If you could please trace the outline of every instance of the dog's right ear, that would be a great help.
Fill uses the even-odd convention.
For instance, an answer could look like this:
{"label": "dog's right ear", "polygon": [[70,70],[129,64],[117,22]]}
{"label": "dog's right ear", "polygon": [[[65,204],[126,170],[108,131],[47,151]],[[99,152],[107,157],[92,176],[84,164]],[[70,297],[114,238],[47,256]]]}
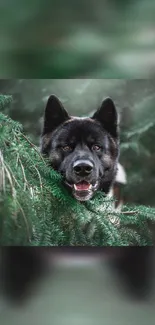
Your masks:
{"label": "dog's right ear", "polygon": [[62,104],[59,100],[55,95],[51,95],[48,100],[47,103],[45,110],[44,117],[44,122],[43,126],[42,135],[43,136],[46,134],[53,132],[57,127],[70,118],[67,112],[64,108]]}
{"label": "dog's right ear", "polygon": [[104,129],[108,131],[113,137],[117,138],[118,136],[118,116],[116,108],[114,103],[111,98],[105,98],[107,99],[103,100],[101,105],[97,111],[94,114],[92,118],[100,122]]}

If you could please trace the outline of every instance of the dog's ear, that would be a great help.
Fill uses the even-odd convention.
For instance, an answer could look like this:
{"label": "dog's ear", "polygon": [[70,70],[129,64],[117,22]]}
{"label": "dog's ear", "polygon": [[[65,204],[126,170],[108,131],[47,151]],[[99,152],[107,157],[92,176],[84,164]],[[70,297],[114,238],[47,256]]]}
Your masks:
{"label": "dog's ear", "polygon": [[114,103],[111,98],[106,98],[102,103],[100,107],[94,114],[92,118],[100,122],[106,131],[108,131],[113,137],[117,137],[118,135],[118,116],[116,108]]}
{"label": "dog's ear", "polygon": [[64,108],[62,104],[59,100],[55,95],[51,95],[48,100],[47,103],[45,110],[44,117],[44,121],[42,133],[42,136],[48,133],[50,133],[54,131],[57,127],[70,118],[67,112]]}

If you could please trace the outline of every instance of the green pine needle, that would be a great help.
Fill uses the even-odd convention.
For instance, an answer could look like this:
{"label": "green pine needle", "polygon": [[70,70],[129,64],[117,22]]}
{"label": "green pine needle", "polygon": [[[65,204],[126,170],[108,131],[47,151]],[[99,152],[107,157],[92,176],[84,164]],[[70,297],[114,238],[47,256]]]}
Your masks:
{"label": "green pine needle", "polygon": [[[63,185],[61,176],[48,166],[47,162],[41,155],[38,149],[22,131],[22,126],[0,112],[0,219],[0,245],[26,245],[39,246],[43,245],[50,246],[89,246],[107,246],[152,245],[152,235],[147,222],[155,222],[155,209],[143,206],[124,206],[122,214],[112,210],[112,201],[102,193],[98,192],[93,199],[85,203],[80,203],[73,198],[68,192]],[[0,96],[0,107],[2,108],[10,103],[12,97],[8,96]]]}

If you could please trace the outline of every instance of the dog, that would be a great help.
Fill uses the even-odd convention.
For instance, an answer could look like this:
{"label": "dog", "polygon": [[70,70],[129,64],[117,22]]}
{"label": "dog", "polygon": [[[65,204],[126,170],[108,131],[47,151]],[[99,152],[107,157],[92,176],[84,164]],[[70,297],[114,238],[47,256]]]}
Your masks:
{"label": "dog", "polygon": [[49,158],[49,162],[52,168],[63,175],[63,180],[64,184],[75,198],[79,201],[86,201],[92,198],[97,190],[101,190],[106,194],[108,194],[114,182],[116,176],[119,153],[119,142],[118,115],[115,105],[111,98],[106,98],[95,112],[92,117],[83,118],[70,116],[60,101],[55,95],[51,95],[48,100],[45,110],[43,127],[41,137],[41,153]]}
{"label": "dog", "polygon": [[[119,138],[118,115],[113,101],[109,98],[105,99],[101,104],[91,118],[85,118],[71,117],[67,112],[57,97],[53,95],[49,97],[45,110],[43,127],[41,137],[41,152],[49,158],[50,166],[63,175],[63,180],[64,184],[75,198],[79,201],[86,201],[92,199],[97,190],[102,190],[107,196],[114,184],[117,172],[119,153]],[[5,295],[16,303],[23,302],[24,298],[28,296],[35,281],[42,274],[45,264],[41,251],[33,247],[8,247],[4,251],[0,250],[0,263],[1,283],[4,288]],[[122,248],[116,253],[115,270],[118,271],[122,280],[126,280],[128,285],[135,295],[141,297],[143,290],[150,282],[150,257],[151,253],[149,247],[141,248],[130,247],[128,248]]]}

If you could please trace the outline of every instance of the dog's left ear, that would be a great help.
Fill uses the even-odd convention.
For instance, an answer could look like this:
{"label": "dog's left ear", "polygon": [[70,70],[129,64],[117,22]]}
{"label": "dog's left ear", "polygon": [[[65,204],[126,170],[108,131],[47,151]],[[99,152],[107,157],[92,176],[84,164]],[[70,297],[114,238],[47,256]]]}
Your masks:
{"label": "dog's left ear", "polygon": [[114,103],[111,98],[106,98],[102,103],[100,107],[94,114],[92,118],[100,122],[106,131],[108,131],[113,137],[117,138],[118,134],[118,116],[116,108]]}

